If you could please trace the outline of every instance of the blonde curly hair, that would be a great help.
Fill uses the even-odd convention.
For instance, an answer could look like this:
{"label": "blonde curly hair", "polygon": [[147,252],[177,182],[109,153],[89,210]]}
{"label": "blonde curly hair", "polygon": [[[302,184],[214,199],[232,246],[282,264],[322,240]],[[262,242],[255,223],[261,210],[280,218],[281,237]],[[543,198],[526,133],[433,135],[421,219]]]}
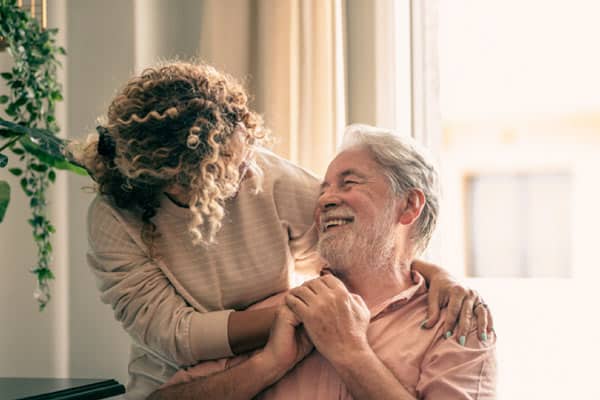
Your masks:
{"label": "blonde curly hair", "polygon": [[189,196],[188,205],[193,215],[189,227],[193,243],[212,243],[224,217],[224,201],[236,193],[240,182],[240,160],[245,160],[251,170],[256,190],[260,189],[261,171],[248,153],[265,140],[268,133],[264,128],[262,118],[248,108],[248,97],[243,87],[233,78],[208,65],[200,63],[170,62],[146,69],[141,74],[130,79],[113,100],[108,109],[106,123],[96,128],[100,134],[90,134],[85,143],[70,145],[71,156],[87,169],[97,183],[99,192],[112,197],[118,207],[139,212],[143,221],[142,237],[152,250],[153,239],[158,233],[151,219],[159,208],[162,192],[176,186],[184,189]]}

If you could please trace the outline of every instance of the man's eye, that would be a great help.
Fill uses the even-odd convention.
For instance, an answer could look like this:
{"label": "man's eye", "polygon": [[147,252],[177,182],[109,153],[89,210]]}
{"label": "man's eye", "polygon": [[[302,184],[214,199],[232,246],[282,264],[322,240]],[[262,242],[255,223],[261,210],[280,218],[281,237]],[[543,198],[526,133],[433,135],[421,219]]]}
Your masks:
{"label": "man's eye", "polygon": [[346,185],[358,184],[358,182],[353,180],[345,180],[344,183]]}

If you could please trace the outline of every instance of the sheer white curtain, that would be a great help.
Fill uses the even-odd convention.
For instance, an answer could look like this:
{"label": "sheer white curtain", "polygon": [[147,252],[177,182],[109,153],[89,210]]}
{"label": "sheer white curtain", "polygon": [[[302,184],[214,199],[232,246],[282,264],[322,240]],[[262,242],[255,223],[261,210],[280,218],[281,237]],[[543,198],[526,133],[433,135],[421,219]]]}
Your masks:
{"label": "sheer white curtain", "polygon": [[[426,147],[438,159],[441,139],[439,99],[439,73],[437,51],[438,10],[439,4],[437,0],[380,0],[371,2],[347,1],[347,23],[348,117],[349,122],[366,123],[395,130],[404,135],[411,135]],[[439,235],[435,235],[424,258],[439,262],[441,245]]]}
{"label": "sheer white curtain", "polygon": [[200,58],[239,77],[246,77],[251,94],[255,96],[255,108],[264,115],[267,126],[271,128],[276,139],[274,150],[281,155],[319,174],[323,174],[329,161],[335,152],[339,134],[346,123],[344,47],[344,12],[342,0],[258,0],[251,2],[241,2],[233,0],[205,0],[201,18]]}

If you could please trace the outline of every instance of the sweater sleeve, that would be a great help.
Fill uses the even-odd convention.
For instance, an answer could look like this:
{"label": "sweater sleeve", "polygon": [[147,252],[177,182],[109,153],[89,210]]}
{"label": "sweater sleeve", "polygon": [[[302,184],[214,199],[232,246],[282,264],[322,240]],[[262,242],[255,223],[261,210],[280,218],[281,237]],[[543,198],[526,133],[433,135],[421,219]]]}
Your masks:
{"label": "sweater sleeve", "polygon": [[275,185],[274,190],[274,195],[279,214],[287,227],[290,251],[295,263],[295,271],[305,275],[316,275],[324,264],[317,252],[317,243],[318,239],[317,230],[314,220],[314,213],[318,196],[319,180],[311,173],[297,166],[285,163],[280,167],[281,175]]}
{"label": "sweater sleeve", "polygon": [[152,259],[139,239],[141,224],[129,223],[104,200],[100,198],[92,203],[88,215],[88,235],[89,243],[88,262],[96,278],[102,301],[113,308],[115,317],[133,339],[139,344],[160,356],[180,366],[190,365],[202,360],[231,356],[227,332],[228,315],[232,310],[208,312],[198,312],[181,297],[165,273],[162,261]]}

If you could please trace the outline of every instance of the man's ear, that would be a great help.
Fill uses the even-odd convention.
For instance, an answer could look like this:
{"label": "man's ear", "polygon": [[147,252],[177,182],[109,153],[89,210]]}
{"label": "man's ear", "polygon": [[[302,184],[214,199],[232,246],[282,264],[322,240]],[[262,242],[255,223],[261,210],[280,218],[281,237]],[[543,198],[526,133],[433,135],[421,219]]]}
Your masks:
{"label": "man's ear", "polygon": [[417,189],[412,189],[407,193],[405,194],[405,198],[399,202],[400,209],[398,215],[398,222],[404,225],[409,225],[416,221],[420,215],[424,206],[425,202],[425,198],[424,194],[421,190]]}

